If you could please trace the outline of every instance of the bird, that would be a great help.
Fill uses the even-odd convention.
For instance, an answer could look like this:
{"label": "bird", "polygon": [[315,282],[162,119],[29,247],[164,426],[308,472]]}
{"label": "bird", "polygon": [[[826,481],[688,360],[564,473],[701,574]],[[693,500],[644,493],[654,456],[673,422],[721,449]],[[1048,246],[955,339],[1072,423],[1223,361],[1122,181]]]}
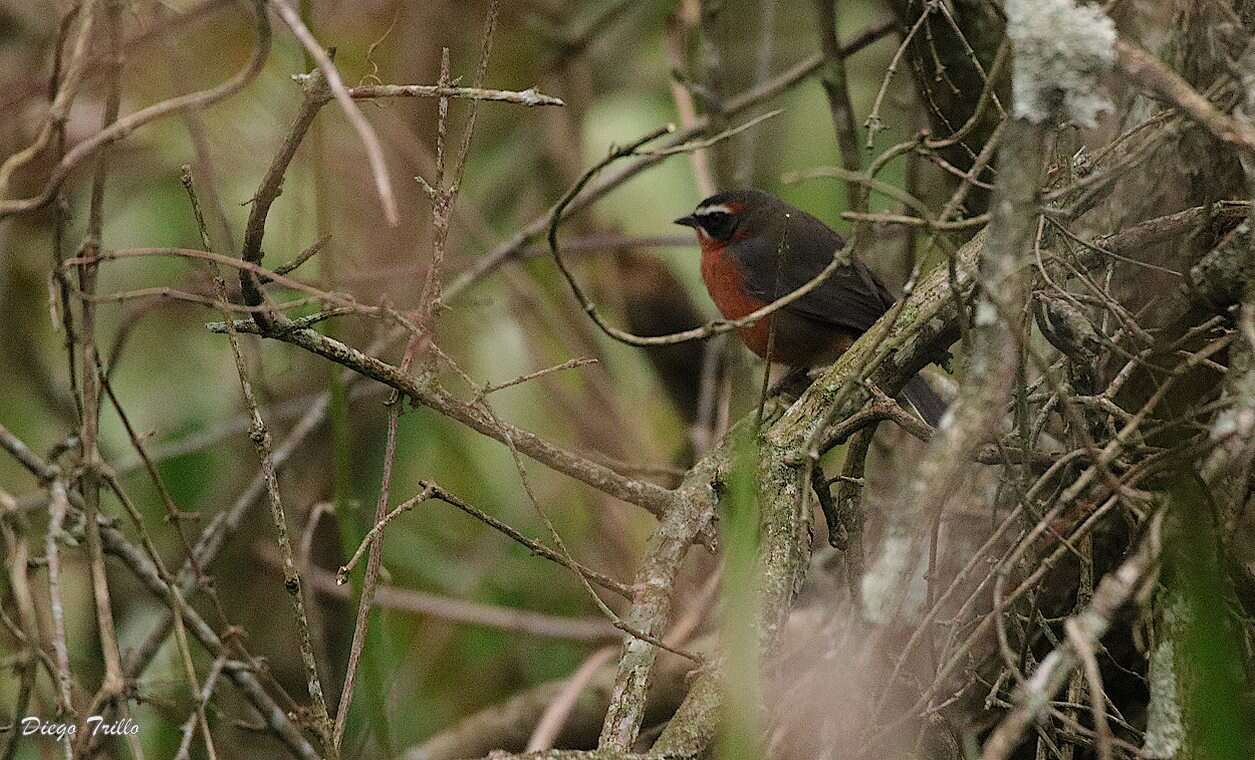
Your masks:
{"label": "bird", "polygon": [[[846,246],[845,239],[819,219],[766,192],[751,188],[721,192],[700,202],[692,212],[675,220],[676,224],[694,228],[701,250],[701,275],[710,296],[725,319],[738,320],[803,286],[830,264],[836,251]],[[831,364],[892,307],[894,299],[876,274],[857,259],[838,267],[818,287],[762,319],[737,329],[741,339],[757,356],[798,370]],[[923,377],[915,375],[905,385],[900,396],[931,426],[937,425],[947,406]]]}

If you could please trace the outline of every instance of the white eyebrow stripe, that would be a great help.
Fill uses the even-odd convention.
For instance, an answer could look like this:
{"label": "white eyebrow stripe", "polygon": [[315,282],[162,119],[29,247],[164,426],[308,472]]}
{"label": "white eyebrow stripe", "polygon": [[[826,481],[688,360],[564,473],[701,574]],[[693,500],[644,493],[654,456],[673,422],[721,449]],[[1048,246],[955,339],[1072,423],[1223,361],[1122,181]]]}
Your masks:
{"label": "white eyebrow stripe", "polygon": [[732,212],[728,206],[723,204],[716,204],[718,205],[704,206],[699,207],[694,211],[694,215],[701,216],[716,214],[731,214]]}

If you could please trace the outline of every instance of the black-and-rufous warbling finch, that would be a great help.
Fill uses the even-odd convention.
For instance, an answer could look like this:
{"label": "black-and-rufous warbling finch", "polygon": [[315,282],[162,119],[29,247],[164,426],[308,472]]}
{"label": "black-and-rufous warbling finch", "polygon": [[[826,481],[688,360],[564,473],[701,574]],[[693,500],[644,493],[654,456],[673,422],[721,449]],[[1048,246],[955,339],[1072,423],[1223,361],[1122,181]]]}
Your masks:
{"label": "black-and-rufous warbling finch", "polygon": [[[831,263],[834,253],[846,244],[841,236],[817,218],[757,189],[722,192],[701,202],[693,212],[674,221],[695,229],[701,249],[701,275],[715,304],[726,319],[740,319],[808,283]],[[894,300],[877,276],[858,260],[836,269],[815,289],[768,316],[737,330],[744,343],[756,354],[769,360],[800,369],[834,362],[893,305]],[[936,425],[946,406],[924,379],[915,375],[904,387],[901,394],[929,424]]]}

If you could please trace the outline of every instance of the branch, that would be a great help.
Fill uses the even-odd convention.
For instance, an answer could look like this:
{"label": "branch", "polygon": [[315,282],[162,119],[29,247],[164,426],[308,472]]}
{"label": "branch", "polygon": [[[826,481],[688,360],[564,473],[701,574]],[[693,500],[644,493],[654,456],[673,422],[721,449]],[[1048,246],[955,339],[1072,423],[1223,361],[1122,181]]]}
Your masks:
{"label": "branch", "polygon": [[162,101],[120,119],[78,144],[66,154],[54,168],[40,195],[22,199],[0,200],[0,219],[40,208],[52,201],[72,170],[99,150],[128,136],[140,127],[158,119],[189,109],[202,109],[239,92],[257,76],[268,57],[271,43],[271,31],[267,15],[260,0],[253,0],[257,38],[251,59],[239,73],[216,87]]}
{"label": "branch", "polygon": [[[542,93],[534,87],[519,91],[513,91],[483,88],[430,85],[410,85],[380,84],[378,85],[364,85],[348,88],[348,95],[354,99],[365,99],[407,97],[430,97],[502,102],[530,107],[547,106],[566,106],[565,102],[560,98]],[[324,103],[330,100],[332,96],[328,93],[325,98]]]}
{"label": "branch", "polygon": [[[848,86],[843,54],[837,39],[837,0],[815,0],[821,46],[824,54],[823,74],[821,79],[827,99],[839,150],[839,158],[844,169],[850,173],[858,173],[861,168],[861,155],[859,149],[858,132]],[[867,212],[867,193],[863,186],[847,179],[848,208],[856,212]]]}
{"label": "branch", "polygon": [[396,226],[400,220],[396,201],[391,185],[381,146],[373,128],[352,99],[329,55],[317,41],[301,19],[299,13],[284,0],[268,0],[269,5],[273,8],[288,26],[309,55],[316,63],[332,95],[339,104],[364,145],[376,187],[382,203],[386,220],[390,226]]}
{"label": "branch", "polygon": [[[308,329],[279,329],[264,332],[251,322],[237,321],[232,324],[239,332],[258,335],[295,345],[397,390],[420,405],[428,407],[482,434],[504,443],[509,439],[525,455],[559,472],[566,474],[618,499],[640,506],[659,517],[673,504],[673,493],[655,484],[626,477],[603,465],[550,443],[530,432],[506,423],[498,423],[474,405],[462,402],[434,383],[418,381],[396,367],[334,339]],[[211,332],[226,333],[225,323],[208,324]]]}
{"label": "branch", "polygon": [[368,544],[376,544],[384,526],[400,513],[409,509],[424,500],[437,500],[450,505],[526,547],[534,554],[569,568],[590,581],[625,598],[631,598],[631,587],[608,576],[567,558],[538,541],[529,538],[513,528],[472,505],[435,483],[420,480],[421,490],[419,494],[404,502],[378,521],[361,541],[359,546],[350,560],[339,568],[336,573],[337,584],[344,584]]}
{"label": "branch", "polygon": [[[655,528],[635,577],[633,603],[626,619],[628,624],[659,638],[670,624],[676,578],[690,545],[708,528],[715,513],[717,498],[714,484],[721,482],[728,465],[728,443],[736,431],[731,431],[722,446],[716,448],[692,468],[676,492],[675,503]],[[657,654],[657,648],[640,638],[632,637],[625,640],[599,742],[602,749],[628,750],[636,740],[645,715],[646,705]],[[746,420],[738,428],[746,427]]]}
{"label": "branch", "polygon": [[1134,84],[1153,91],[1185,112],[1217,138],[1255,156],[1255,127],[1246,122],[1234,119],[1223,113],[1179,75],[1149,53],[1123,40],[1116,40],[1117,66],[1123,75]]}
{"label": "branch", "polygon": [[[618,640],[623,634],[602,618],[576,618],[540,613],[525,609],[479,603],[391,585],[379,585],[373,600],[372,607],[416,615],[429,616],[461,624],[487,627],[534,636],[572,641],[599,643]],[[309,571],[308,580],[316,593],[348,603],[354,602],[352,589],[340,584],[335,573],[315,567]],[[278,559],[271,550],[262,556],[268,562],[278,566]]]}
{"label": "branch", "polygon": [[1057,692],[1066,684],[1071,673],[1082,661],[1076,645],[1077,639],[1093,648],[1109,628],[1120,609],[1153,581],[1162,549],[1161,534],[1164,514],[1162,510],[1152,518],[1137,552],[1101,581],[1095,590],[1093,599],[1083,611],[1068,619],[1069,638],[1043,659],[1031,678],[1025,683],[1017,699],[1018,705],[999,725],[983,747],[982,760],[1005,760],[1033,721],[1044,711]]}
{"label": "branch", "polygon": [[[252,670],[241,667],[228,667],[225,672],[242,694],[259,712],[270,731],[284,743],[292,754],[303,760],[322,760],[321,756],[305,738],[283,709],[273,701]],[[151,593],[161,600],[170,598],[170,589],[161,579],[155,567],[142,551],[130,544],[119,530],[102,525],[100,531],[104,549],[123,562]],[[180,611],[188,630],[215,657],[227,654],[224,643],[209,624],[189,605],[184,605]]]}

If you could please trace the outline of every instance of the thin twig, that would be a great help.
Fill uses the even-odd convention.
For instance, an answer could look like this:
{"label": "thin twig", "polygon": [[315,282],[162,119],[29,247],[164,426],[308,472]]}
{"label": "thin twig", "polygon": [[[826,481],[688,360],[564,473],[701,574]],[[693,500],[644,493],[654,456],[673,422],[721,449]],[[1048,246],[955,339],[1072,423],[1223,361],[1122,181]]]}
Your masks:
{"label": "thin twig", "polygon": [[598,364],[599,360],[593,357],[583,357],[569,360],[560,364],[525,374],[503,383],[484,385],[477,395],[481,398],[490,394],[544,377],[554,373],[571,369]]}
{"label": "thin twig", "polygon": [[[396,367],[332,338],[308,329],[285,329],[263,333],[250,321],[237,321],[230,324],[240,333],[258,334],[295,345],[398,390],[411,399],[498,441],[504,441],[508,437],[521,452],[556,471],[564,473],[616,498],[638,505],[660,517],[675,503],[672,492],[654,484],[620,475],[611,468],[555,445],[530,432],[509,424],[492,420],[478,406],[460,401],[429,380],[419,382]],[[208,325],[212,332],[225,332],[225,324]]]}
{"label": "thin twig", "polygon": [[444,84],[430,85],[413,85],[375,84],[352,87],[347,90],[349,96],[355,99],[364,99],[408,97],[442,98],[502,102],[530,107],[545,106],[554,106],[561,107],[566,105],[562,99],[542,93],[534,88],[518,91],[487,89],[479,87],[458,87]]}
{"label": "thin twig", "polygon": [[1164,514],[1161,509],[1152,519],[1136,552],[1099,583],[1089,606],[1068,620],[1076,633],[1069,631],[1069,643],[1053,650],[1040,664],[1030,679],[1025,683],[1016,707],[998,726],[983,747],[982,760],[1004,760],[1016,746],[1020,738],[1053,696],[1066,682],[1072,671],[1080,662],[1080,657],[1070,642],[1074,635],[1091,646],[1103,636],[1119,610],[1144,589],[1157,570],[1162,549],[1162,526]]}
{"label": "thin twig", "polygon": [[618,650],[618,647],[604,647],[591,654],[567,680],[535,726],[525,748],[525,752],[536,752],[550,749],[560,734],[574,707],[579,696],[600,669],[610,662]]}
{"label": "thin twig", "polygon": [[[324,750],[332,760],[339,756],[333,741],[333,725],[327,708],[312,642],[312,635],[301,587],[300,573],[295,560],[278,482],[270,432],[260,412],[235,328],[227,311],[223,309],[224,318],[228,319],[227,334],[243,397],[250,420],[250,437],[259,458],[277,544],[283,558],[284,588],[288,595],[299,636],[298,644],[307,679],[309,695],[313,703],[313,717],[323,742]],[[210,244],[204,221],[190,176],[185,174],[184,180],[203,243],[208,249]],[[216,295],[222,305],[228,302],[227,287],[215,263],[209,262],[206,266],[213,281]]]}
{"label": "thin twig", "polygon": [[[380,539],[385,528],[396,518],[429,499],[433,497],[434,489],[431,484],[427,484],[419,493],[403,502],[388,512],[371,527],[362,539],[351,557],[337,570],[337,583],[341,585],[347,582],[349,576],[366,550],[380,544]],[[390,438],[393,444],[391,451],[395,454],[395,427]],[[385,476],[390,475],[391,467],[387,466],[389,460],[385,460]],[[387,488],[380,490],[386,493]]]}
{"label": "thin twig", "polygon": [[[818,31],[825,60],[821,79],[829,107],[839,150],[839,159],[846,172],[855,173],[860,171],[862,162],[853,107],[850,97],[843,54],[837,39],[837,25],[838,21],[837,4],[840,0],[814,0],[819,23]],[[847,181],[848,208],[859,213],[867,210],[867,194],[862,185]]]}
{"label": "thin twig", "polygon": [[[631,598],[633,590],[629,586],[565,557],[541,543],[524,535],[515,529],[474,506],[434,482],[420,481],[421,493],[430,491],[426,498],[436,499],[460,510],[526,547],[535,554],[570,568],[600,586],[616,593],[625,598]],[[337,570],[337,582],[343,585],[352,569],[353,564],[346,564]],[[385,518],[390,521],[404,511],[399,507]],[[365,538],[354,554],[360,562],[360,555],[367,542]],[[418,503],[416,498],[407,501],[411,507]]]}
{"label": "thin twig", "polygon": [[[572,618],[452,598],[417,590],[382,584],[377,587],[372,608],[423,616],[435,617],[455,623],[484,627],[532,636],[582,642],[599,642],[618,639],[621,635],[614,627],[601,618]],[[316,567],[311,569],[309,576],[310,585],[317,593],[347,602],[352,601],[352,590],[339,584],[336,574]],[[278,557],[266,557],[271,560],[278,564]]]}
{"label": "thin twig", "polygon": [[0,218],[41,208],[55,199],[56,194],[73,169],[102,149],[126,137],[142,126],[161,118],[188,109],[200,109],[218,102],[239,92],[258,75],[269,54],[271,41],[271,32],[267,15],[261,0],[253,0],[257,39],[250,59],[243,69],[230,79],[212,88],[162,101],[119,119],[107,128],[99,131],[76,145],[64,155],[53,169],[41,192],[37,195],[22,199],[0,200]]}
{"label": "thin twig", "polygon": [[[261,715],[267,727],[295,756],[304,760],[325,760],[308,742],[286,712],[273,700],[259,681],[251,665],[228,662],[224,667],[229,678],[237,687],[242,695]],[[144,552],[130,544],[120,532],[113,528],[104,528],[101,532],[105,549],[124,564],[147,589],[159,599],[169,599],[170,591]],[[226,651],[223,641],[209,624],[191,606],[184,606],[181,612],[188,631],[215,657],[224,655]]]}
{"label": "thin twig", "polygon": [[188,760],[196,725],[204,717],[204,710],[212,697],[226,661],[225,657],[217,657],[211,665],[197,700],[196,708],[193,712],[184,722],[181,728],[181,737],[179,747],[173,760]]}
{"label": "thin twig", "polygon": [[396,226],[400,220],[399,212],[381,146],[374,130],[353,100],[344,84],[334,63],[301,19],[299,13],[284,0],[267,0],[268,4],[273,8],[288,26],[305,50],[315,61],[330,90],[364,145],[377,192],[383,205],[385,218],[390,226]]}
{"label": "thin twig", "polygon": [[[98,0],[86,0],[65,18],[62,30],[76,15],[80,20],[79,29],[64,77],[56,77],[56,89],[46,117],[35,140],[31,144],[9,156],[0,167],[0,199],[8,195],[10,180],[14,173],[39,155],[49,144],[62,128],[82,82],[90,50],[97,13]],[[60,66],[59,48],[56,66]]]}
{"label": "thin twig", "polygon": [[[419,331],[412,333],[405,348],[400,370],[408,375],[417,356],[433,344],[436,327],[436,313],[441,300],[443,269],[451,217],[467,161],[481,99],[473,99],[462,143],[453,171],[453,181],[445,183],[445,147],[449,98],[441,95],[438,102],[437,143],[434,185],[426,185],[432,206],[433,241],[431,261],[425,277],[416,314]],[[370,545],[370,554],[359,600],[349,658],[334,725],[333,742],[338,753],[346,729],[359,663],[366,644],[371,606],[378,581],[382,558],[382,541],[376,538],[390,519],[401,512],[404,505],[387,514],[396,449],[396,432],[402,405],[399,392],[394,391],[389,408],[384,468],[374,525],[348,566],[355,564],[363,546]],[[498,0],[492,0],[489,5],[474,87],[481,88],[485,80],[498,11]],[[449,50],[443,48],[438,87],[450,87]],[[421,494],[414,503],[421,503],[426,497]]]}
{"label": "thin twig", "polygon": [[1117,65],[1121,72],[1134,83],[1152,90],[1171,102],[1200,124],[1217,138],[1255,155],[1255,127],[1243,121],[1231,118],[1218,109],[1178,74],[1147,52],[1122,39],[1116,41]]}
{"label": "thin twig", "polygon": [[[83,499],[86,541],[99,641],[104,663],[104,676],[91,705],[104,709],[116,707],[124,716],[128,713],[124,694],[126,685],[122,670],[119,643],[113,615],[110,589],[97,521],[100,505],[101,476],[103,465],[99,449],[100,402],[101,398],[99,378],[96,372],[96,311],[91,301],[84,301],[81,308],[80,353],[82,407],[83,413],[79,435],[83,471],[78,486]],[[104,11],[109,54],[108,90],[100,130],[107,130],[117,120],[121,99],[121,70],[123,63],[121,44],[121,1],[109,0]],[[104,223],[104,196],[109,168],[109,151],[102,151],[97,155],[92,180],[86,233],[80,251],[90,259],[101,248]],[[79,287],[86,293],[94,293],[97,280],[97,266],[89,264],[78,268]],[[85,751],[89,741],[84,731],[75,738],[75,753]],[[100,714],[94,709],[89,708],[88,714]],[[138,744],[132,740],[132,750]]]}

